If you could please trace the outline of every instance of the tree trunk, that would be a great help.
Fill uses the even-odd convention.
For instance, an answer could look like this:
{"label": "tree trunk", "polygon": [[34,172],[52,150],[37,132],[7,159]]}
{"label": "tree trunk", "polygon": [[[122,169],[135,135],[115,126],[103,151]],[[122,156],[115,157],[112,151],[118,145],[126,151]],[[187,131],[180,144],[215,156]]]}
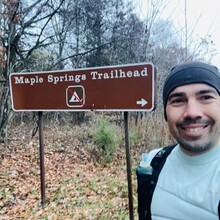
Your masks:
{"label": "tree trunk", "polygon": [[1,88],[2,96],[1,100],[0,117],[0,142],[5,142],[5,141],[7,138],[7,132],[8,120],[11,108],[10,99],[9,100],[10,94],[10,92],[8,82],[4,82],[2,85],[2,90]]}

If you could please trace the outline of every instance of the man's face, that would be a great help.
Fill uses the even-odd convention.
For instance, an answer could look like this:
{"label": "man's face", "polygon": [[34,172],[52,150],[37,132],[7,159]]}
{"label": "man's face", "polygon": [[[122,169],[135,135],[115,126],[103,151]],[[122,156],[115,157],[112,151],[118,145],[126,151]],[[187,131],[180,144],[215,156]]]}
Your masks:
{"label": "man's face", "polygon": [[206,84],[192,84],[176,87],[170,94],[167,101],[166,110],[167,120],[171,133],[174,137],[179,143],[182,150],[186,153],[190,155],[196,155],[206,151],[220,144],[220,97],[216,89]]}

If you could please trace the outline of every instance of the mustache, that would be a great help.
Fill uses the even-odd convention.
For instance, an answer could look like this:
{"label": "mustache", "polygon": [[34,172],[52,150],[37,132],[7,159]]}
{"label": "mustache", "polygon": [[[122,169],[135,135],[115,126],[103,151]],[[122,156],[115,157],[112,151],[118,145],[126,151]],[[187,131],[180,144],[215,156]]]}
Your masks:
{"label": "mustache", "polygon": [[187,118],[182,121],[176,123],[176,126],[185,126],[194,124],[195,125],[199,124],[199,125],[203,124],[201,125],[210,125],[214,124],[214,121],[210,119],[195,119]]}

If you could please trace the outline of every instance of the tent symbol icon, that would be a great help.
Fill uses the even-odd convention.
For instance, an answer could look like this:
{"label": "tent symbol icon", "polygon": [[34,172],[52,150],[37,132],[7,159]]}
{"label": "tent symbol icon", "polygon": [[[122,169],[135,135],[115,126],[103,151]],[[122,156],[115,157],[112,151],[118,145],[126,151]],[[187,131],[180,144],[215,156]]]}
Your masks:
{"label": "tent symbol icon", "polygon": [[76,91],[74,91],[73,95],[72,93],[72,98],[68,101],[71,103],[77,102],[78,104],[79,100],[82,101],[79,97]]}
{"label": "tent symbol icon", "polygon": [[66,90],[66,100],[67,106],[72,107],[82,107],[85,103],[85,90],[83,86],[69,86]]}

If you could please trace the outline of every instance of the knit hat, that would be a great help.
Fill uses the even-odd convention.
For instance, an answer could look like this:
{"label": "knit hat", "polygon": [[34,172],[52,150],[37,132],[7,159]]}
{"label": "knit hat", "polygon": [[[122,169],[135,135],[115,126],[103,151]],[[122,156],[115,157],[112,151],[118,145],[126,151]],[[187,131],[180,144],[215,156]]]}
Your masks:
{"label": "knit hat", "polygon": [[166,111],[165,113],[166,105],[167,101],[170,93],[177,87],[188,84],[197,83],[205,83],[215,88],[218,92],[220,95],[220,74],[217,68],[217,67],[205,63],[199,62],[188,62],[177,66],[171,69],[171,71],[166,80],[164,84],[163,93],[163,101],[165,117],[166,120]]}

